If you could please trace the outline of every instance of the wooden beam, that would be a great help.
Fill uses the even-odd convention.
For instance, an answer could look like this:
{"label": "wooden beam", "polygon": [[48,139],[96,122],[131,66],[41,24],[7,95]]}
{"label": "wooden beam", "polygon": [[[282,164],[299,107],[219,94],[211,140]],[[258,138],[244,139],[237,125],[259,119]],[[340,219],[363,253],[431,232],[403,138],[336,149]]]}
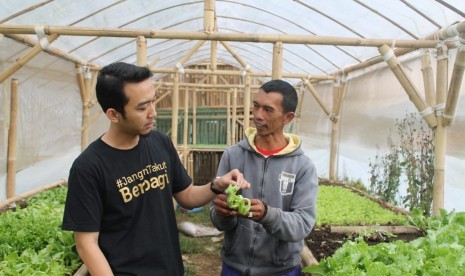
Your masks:
{"label": "wooden beam", "polygon": [[282,70],[283,50],[283,43],[279,41],[273,44],[273,51],[272,70],[272,79],[281,79],[282,77]]}

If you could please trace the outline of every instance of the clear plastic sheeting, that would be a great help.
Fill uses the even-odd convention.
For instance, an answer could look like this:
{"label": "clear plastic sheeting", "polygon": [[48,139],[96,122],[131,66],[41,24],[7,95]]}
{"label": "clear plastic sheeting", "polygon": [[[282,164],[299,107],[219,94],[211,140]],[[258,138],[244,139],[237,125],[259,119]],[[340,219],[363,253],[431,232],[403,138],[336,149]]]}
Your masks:
{"label": "clear plastic sheeting", "polygon": [[[218,32],[230,34],[269,35],[296,35],[319,36],[328,38],[391,39],[390,47],[396,48],[397,41],[422,39],[429,36],[440,29],[465,20],[465,0],[398,0],[394,1],[372,0],[336,0],[332,1],[310,0],[272,0],[248,1],[215,0],[215,16]],[[66,176],[73,160],[81,151],[82,105],[80,91],[74,62],[46,53],[41,53],[0,84],[0,123],[2,131],[0,137],[0,200],[5,200],[11,78],[19,79],[19,115],[17,125],[17,164],[16,193],[22,193]],[[83,27],[97,29],[112,28],[152,30],[156,34],[161,32],[204,32],[204,1],[156,0],[83,0],[79,1],[55,0],[1,0],[0,5],[0,25],[34,25],[40,34],[41,26]],[[369,159],[388,149],[387,139],[397,120],[407,113],[418,112],[398,81],[383,62],[370,67],[350,73],[340,116],[337,172],[339,178],[360,179],[368,185]],[[282,72],[309,75],[322,75],[331,74],[379,55],[377,47],[337,46],[327,42],[320,45],[283,44]],[[60,52],[69,54],[87,63],[103,66],[115,61],[136,62],[136,37],[125,37],[61,35],[50,45]],[[465,196],[465,118],[464,85],[463,82],[453,125],[447,128],[445,191],[446,209],[465,210],[464,204],[459,200]],[[307,90],[304,99],[300,129],[306,151],[315,163],[320,176],[328,176],[331,121]],[[176,69],[176,65],[199,41],[186,39],[148,38],[147,43],[147,63],[154,62],[155,67]],[[273,44],[245,41],[228,41],[229,46],[255,73],[272,72]],[[30,51],[31,47],[17,41],[26,38],[38,41],[38,34],[0,35],[0,73],[8,68]],[[413,80],[422,96],[424,92],[419,50],[400,58],[407,75]],[[89,143],[101,135],[108,128],[108,121],[97,104],[90,109]],[[211,42],[205,42],[183,65],[209,64],[211,58]],[[218,41],[217,61],[243,69],[239,61]],[[315,85],[326,105],[331,109],[332,87],[328,81]],[[455,48],[449,52],[449,75],[450,79],[456,52]],[[289,83],[298,84],[302,79],[288,78]],[[433,69],[436,75],[436,57],[433,56]],[[155,74],[159,79],[167,74]]]}

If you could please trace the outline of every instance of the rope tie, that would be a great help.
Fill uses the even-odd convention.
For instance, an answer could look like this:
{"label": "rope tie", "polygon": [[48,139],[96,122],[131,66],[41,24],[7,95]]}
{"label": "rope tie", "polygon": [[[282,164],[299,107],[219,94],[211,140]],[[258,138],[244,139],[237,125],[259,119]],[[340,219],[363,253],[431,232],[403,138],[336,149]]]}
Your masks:
{"label": "rope tie", "polygon": [[385,62],[387,62],[394,56],[394,52],[391,48],[384,56],[383,54],[383,58]]}
{"label": "rope tie", "polygon": [[429,108],[431,107],[426,107],[424,110],[419,112],[419,114],[423,117],[425,117],[431,114],[433,114],[433,109]]}
{"label": "rope tie", "polygon": [[176,62],[176,66],[178,70],[178,71],[180,74],[184,74],[185,72],[184,67],[178,62],[177,64]]}
{"label": "rope tie", "polygon": [[42,49],[44,49],[44,50],[48,48],[50,44],[45,34],[45,26],[43,25],[36,25],[34,28],[36,34],[38,38],[39,43]]}

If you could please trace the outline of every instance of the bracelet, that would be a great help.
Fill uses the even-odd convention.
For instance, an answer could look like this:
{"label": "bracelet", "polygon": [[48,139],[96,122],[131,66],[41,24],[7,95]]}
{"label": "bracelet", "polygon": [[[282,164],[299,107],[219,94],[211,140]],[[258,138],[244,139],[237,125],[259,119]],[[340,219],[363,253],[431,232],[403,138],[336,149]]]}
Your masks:
{"label": "bracelet", "polygon": [[224,192],[220,191],[214,187],[214,182],[217,178],[218,179],[222,177],[218,176],[214,178],[213,178],[210,183],[210,190],[214,193],[218,195],[219,194],[224,194]]}
{"label": "bracelet", "polygon": [[261,200],[261,201],[264,206],[264,213],[263,215],[258,221],[262,220],[266,215],[268,210],[268,206],[265,202]]}

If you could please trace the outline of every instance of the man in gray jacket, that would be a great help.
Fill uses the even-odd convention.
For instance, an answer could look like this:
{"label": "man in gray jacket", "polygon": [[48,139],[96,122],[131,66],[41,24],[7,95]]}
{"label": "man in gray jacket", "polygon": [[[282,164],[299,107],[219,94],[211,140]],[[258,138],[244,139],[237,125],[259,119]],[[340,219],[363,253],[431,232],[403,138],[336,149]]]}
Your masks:
{"label": "man in gray jacket", "polygon": [[299,254],[303,247],[305,238],[309,235],[315,222],[318,184],[315,166],[300,147],[301,141],[297,135],[284,133],[284,126],[293,120],[298,100],[296,90],[288,83],[281,80],[272,80],[262,85],[253,102],[253,111],[255,128],[250,128],[245,131],[245,138],[237,144],[226,149],[219,164],[217,175],[222,175],[232,169],[239,169],[250,184],[250,189],[242,190],[242,197],[251,199],[251,207],[248,214],[242,216],[235,208],[230,208],[227,202],[227,195],[219,194],[214,201],[214,205],[211,210],[211,219],[216,228],[225,232],[221,255],[223,261],[222,276],[245,275],[288,276],[301,275],[300,258]]}

